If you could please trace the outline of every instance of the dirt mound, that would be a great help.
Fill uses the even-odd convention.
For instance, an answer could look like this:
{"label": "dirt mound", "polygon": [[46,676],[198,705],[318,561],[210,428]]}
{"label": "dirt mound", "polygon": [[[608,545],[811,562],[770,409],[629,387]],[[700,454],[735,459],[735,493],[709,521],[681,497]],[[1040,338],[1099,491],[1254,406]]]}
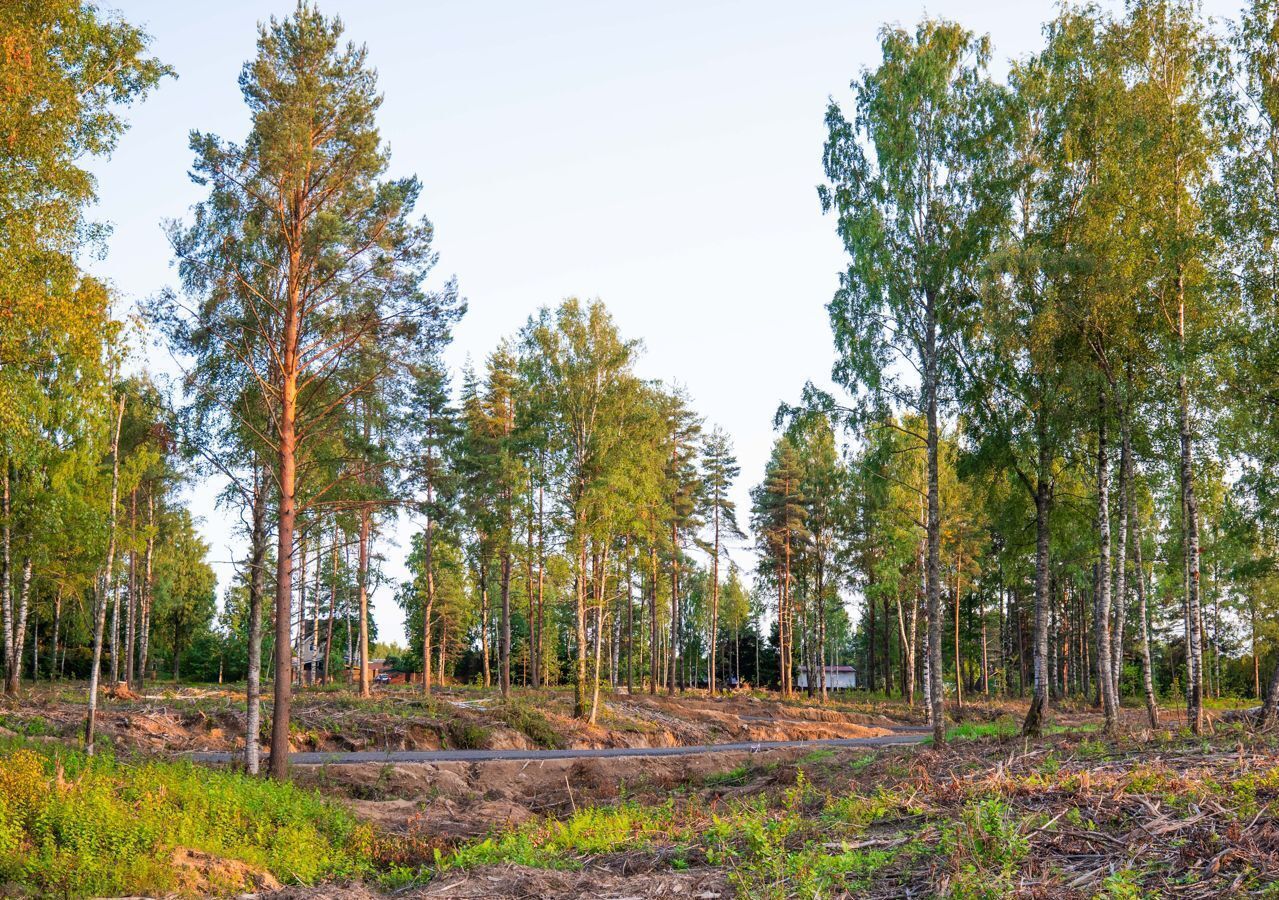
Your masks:
{"label": "dirt mound", "polygon": [[224,859],[197,850],[178,848],[170,860],[171,868],[177,879],[179,893],[186,896],[210,896],[278,889],[282,886],[270,873],[250,866],[240,861]]}
{"label": "dirt mound", "polygon": [[452,900],[510,900],[534,897],[563,899],[588,897],[597,900],[620,900],[624,898],[679,897],[713,900],[733,895],[722,869],[703,867],[681,871],[661,870],[639,873],[629,873],[589,868],[578,871],[551,871],[511,865],[507,866],[488,866],[444,876],[414,896],[424,898],[448,898]]}
{"label": "dirt mound", "polygon": [[709,784],[724,773],[735,770],[774,771],[811,753],[811,748],[800,747],[751,752],[742,750],[660,757],[616,757],[536,760],[497,760],[475,763],[465,762],[294,766],[294,779],[342,799],[357,815],[388,831],[428,833],[450,840],[484,835],[503,825],[518,824],[537,814],[565,815],[582,806],[615,802],[624,796],[666,792],[691,785]]}

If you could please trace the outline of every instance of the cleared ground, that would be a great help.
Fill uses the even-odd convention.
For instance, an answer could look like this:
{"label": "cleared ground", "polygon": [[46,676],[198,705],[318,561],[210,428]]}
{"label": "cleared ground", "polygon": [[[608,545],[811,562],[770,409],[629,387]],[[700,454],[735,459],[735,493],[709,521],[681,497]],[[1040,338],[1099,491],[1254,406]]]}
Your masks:
{"label": "cleared ground", "polygon": [[[375,827],[376,877],[359,883],[277,888],[261,870],[235,869],[242,888],[282,898],[767,897],[1207,897],[1267,895],[1279,881],[1279,759],[1277,738],[1217,715],[1210,736],[1191,738],[1173,714],[1160,729],[1145,728],[1141,710],[1128,709],[1119,739],[1101,739],[1097,711],[1077,705],[1054,709],[1050,734],[1032,743],[1015,734],[1025,706],[1016,701],[969,704],[947,747],[873,745],[920,723],[919,713],[898,703],[840,698],[825,706],[761,696],[612,697],[598,727],[585,727],[568,717],[570,697],[562,691],[518,692],[510,703],[480,691],[453,688],[427,701],[403,689],[384,692],[367,702],[339,692],[302,692],[297,706],[295,750],[333,752],[482,751],[461,761],[385,761],[295,766],[296,781],[338,801]],[[121,754],[175,756],[194,750],[233,750],[243,745],[237,692],[190,688],[106,702],[101,724]],[[82,715],[81,696],[71,685],[0,706],[0,727],[38,742],[75,743]],[[688,747],[721,745],[673,756],[574,756],[562,749],[534,758],[490,758],[548,748]],[[867,743],[740,749],[722,745],[738,742],[852,739]]]}
{"label": "cleared ground", "polygon": [[[877,737],[900,725],[918,723],[918,715],[891,704],[783,703],[769,694],[741,694],[710,698],[703,693],[618,695],[607,699],[595,727],[571,717],[571,693],[565,690],[515,690],[508,702],[492,691],[461,688],[437,689],[429,698],[410,688],[379,688],[371,699],[361,699],[344,689],[305,689],[294,695],[291,748],[295,752],[561,749],[674,747],[735,742]],[[154,688],[137,697],[105,699],[99,718],[100,740],[122,749],[154,753],[239,750],[245,745],[243,688],[219,687]],[[83,725],[84,707],[83,685],[38,685],[17,702],[0,700],[0,730],[74,741]],[[271,704],[263,701],[263,739]]]}

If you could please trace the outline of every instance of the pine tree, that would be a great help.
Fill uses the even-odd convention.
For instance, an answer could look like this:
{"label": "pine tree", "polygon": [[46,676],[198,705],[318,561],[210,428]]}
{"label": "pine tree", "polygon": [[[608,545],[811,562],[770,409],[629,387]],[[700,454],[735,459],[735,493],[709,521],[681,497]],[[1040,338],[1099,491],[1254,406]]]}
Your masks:
{"label": "pine tree", "polygon": [[744,539],[745,535],[736,520],[736,503],[729,497],[735,480],[740,473],[740,468],[734,455],[731,437],[716,426],[704,439],[701,456],[703,494],[712,531],[711,554],[711,579],[712,601],[708,637],[709,652],[708,683],[710,694],[715,695],[717,688],[717,651],[719,643],[720,590],[720,564],[723,537]]}

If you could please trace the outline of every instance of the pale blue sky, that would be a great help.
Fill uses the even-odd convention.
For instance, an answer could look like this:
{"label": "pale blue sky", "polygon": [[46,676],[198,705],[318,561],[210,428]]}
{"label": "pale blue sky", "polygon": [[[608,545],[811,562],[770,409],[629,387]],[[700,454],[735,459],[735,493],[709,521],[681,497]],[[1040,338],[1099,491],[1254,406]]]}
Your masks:
{"label": "pale blue sky", "polygon": [[[926,10],[992,36],[996,71],[1037,48],[1041,25],[1056,8],[1048,0],[912,2],[650,2],[646,3],[327,0],[320,9],[343,17],[349,38],[367,44],[385,96],[379,124],[392,149],[394,173],[416,173],[424,185],[421,209],[435,224],[442,276],[456,274],[471,311],[458,329],[451,360],[482,360],[500,337],[516,330],[535,307],[572,295],[604,299],[625,334],[645,340],[642,374],[685,385],[700,412],[733,435],[744,472],[736,496],[745,521],[749,486],[759,480],[773,436],[771,421],[779,401],[794,399],[806,379],[826,382],[833,356],[825,310],[843,263],[840,246],[817,201],[826,98],[849,99],[848,81],[878,60],[877,30],[885,21],[913,25]],[[88,264],[128,298],[144,297],[176,281],[160,222],[185,215],[201,194],[188,179],[187,133],[194,127],[240,141],[248,127],[236,77],[253,52],[257,21],[292,10],[290,1],[103,0],[154,36],[154,52],[179,73],[129,115],[133,125],[112,158],[100,166],[100,217],[115,225],[107,258]],[[212,487],[196,489],[194,503],[219,562],[240,555],[223,512],[212,509]],[[381,586],[373,601],[383,637],[402,638],[402,620],[390,586]],[[403,552],[384,539],[388,577],[400,577]],[[1214,15],[1233,14],[1237,4],[1218,0],[1205,6]],[[166,351],[154,348],[154,367],[166,367]],[[749,568],[752,555],[741,549],[734,557]]]}

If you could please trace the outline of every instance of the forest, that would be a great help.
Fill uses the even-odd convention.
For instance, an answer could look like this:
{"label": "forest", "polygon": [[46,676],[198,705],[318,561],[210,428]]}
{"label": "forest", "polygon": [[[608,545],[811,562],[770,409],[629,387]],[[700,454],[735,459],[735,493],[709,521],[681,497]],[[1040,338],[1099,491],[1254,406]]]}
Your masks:
{"label": "forest", "polygon": [[[176,282],[148,297],[122,297],[84,264],[106,246],[90,161],[109,157],[128,127],[128,113],[177,74],[138,25],[82,0],[0,0],[0,563],[5,709],[18,710],[55,690],[81,704],[76,743],[93,758],[104,709],[189,685],[219,685],[236,704],[235,766],[285,779],[313,698],[415,696],[436,716],[467,685],[498,701],[534,740],[525,698],[564,689],[566,728],[611,729],[641,695],[710,698],[754,691],[788,705],[874,704],[929,730],[933,753],[956,741],[956,726],[998,709],[1026,742],[1051,737],[1059,717],[1115,741],[1136,729],[1210,735],[1233,717],[1267,733],[1279,723],[1279,17],[1276,0],[1255,0],[1230,22],[1211,21],[1191,0],[1131,0],[1121,8],[1063,5],[1044,26],[1039,50],[1002,68],[988,39],[942,18],[880,30],[880,57],[828,101],[815,198],[845,252],[827,303],[835,365],[806,384],[780,385],[767,466],[743,473],[732,438],[676,381],[641,377],[641,336],[623,334],[602,299],[529,297],[530,314],[477,363],[452,368],[445,356],[469,305],[463,281],[445,276],[417,177],[393,177],[372,53],[311,2],[263,22],[238,82],[250,127],[232,136],[203,131],[195,109],[185,160],[202,200],[165,226]],[[237,524],[241,553],[223,585],[190,504],[194,491],[218,491],[218,512]],[[408,645],[380,642],[369,594],[393,593]],[[450,746],[471,747],[490,724],[454,726]],[[407,579],[387,576],[387,552],[405,546]],[[829,680],[849,666],[857,675],[852,691]]]}

